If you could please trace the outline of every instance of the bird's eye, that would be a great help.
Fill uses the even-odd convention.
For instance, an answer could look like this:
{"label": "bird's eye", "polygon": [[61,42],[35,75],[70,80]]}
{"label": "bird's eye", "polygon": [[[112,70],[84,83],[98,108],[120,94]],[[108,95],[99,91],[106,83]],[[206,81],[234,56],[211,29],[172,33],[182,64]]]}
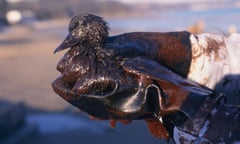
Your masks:
{"label": "bird's eye", "polygon": [[78,22],[75,22],[72,28],[74,29],[80,24]]}

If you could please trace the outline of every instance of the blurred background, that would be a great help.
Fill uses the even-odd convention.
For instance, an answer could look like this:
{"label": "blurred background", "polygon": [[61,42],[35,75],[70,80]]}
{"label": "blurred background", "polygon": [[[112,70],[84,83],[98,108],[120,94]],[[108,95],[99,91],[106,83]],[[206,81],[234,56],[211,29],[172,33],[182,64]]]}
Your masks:
{"label": "blurred background", "polygon": [[115,129],[111,128],[107,121],[94,121],[89,119],[87,115],[70,105],[53,92],[51,87],[51,83],[59,74],[56,69],[56,65],[59,59],[63,56],[63,52],[53,55],[53,51],[64,38],[68,31],[68,24],[71,17],[79,13],[84,12],[100,15],[108,22],[111,29],[111,35],[135,31],[157,31],[162,32],[187,30],[193,33],[211,32],[227,36],[234,32],[238,32],[240,28],[240,0],[140,0],[117,0],[113,1],[107,0],[31,0],[0,0],[0,143],[16,144],[20,143],[27,144],[69,143],[71,144],[116,143],[138,143],[142,144],[149,143],[154,144],[165,143],[153,137],[149,132],[144,121],[135,121],[128,125],[124,125],[119,123]]}

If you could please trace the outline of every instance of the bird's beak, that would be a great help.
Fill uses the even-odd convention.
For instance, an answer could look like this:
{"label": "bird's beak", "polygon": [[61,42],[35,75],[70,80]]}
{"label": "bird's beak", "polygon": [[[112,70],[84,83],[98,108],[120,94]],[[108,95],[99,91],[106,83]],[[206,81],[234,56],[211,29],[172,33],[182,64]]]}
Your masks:
{"label": "bird's beak", "polygon": [[60,51],[71,47],[75,45],[80,42],[80,39],[76,38],[71,35],[71,33],[69,33],[61,44],[54,50],[54,54]]}

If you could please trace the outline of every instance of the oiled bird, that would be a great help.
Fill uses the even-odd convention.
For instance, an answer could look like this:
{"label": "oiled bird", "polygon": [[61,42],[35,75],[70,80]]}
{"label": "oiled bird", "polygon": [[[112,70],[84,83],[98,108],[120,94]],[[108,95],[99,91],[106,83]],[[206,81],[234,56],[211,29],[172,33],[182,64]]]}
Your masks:
{"label": "oiled bird", "polygon": [[[149,102],[148,93],[153,93],[152,95],[161,101],[166,101],[160,99],[160,84],[167,98],[168,107],[161,105],[161,112],[177,111],[185,109],[182,105],[189,92],[197,92],[206,95],[212,92],[202,89],[200,85],[184,79],[179,76],[186,77],[188,73],[191,61],[190,33],[185,31],[181,32],[158,33],[150,32],[137,32],[129,33],[113,36],[108,36],[108,24],[100,17],[89,14],[81,14],[73,17],[69,25],[69,34],[60,46],[55,49],[54,53],[67,48],[70,48],[58,65],[58,70],[64,75],[52,83],[53,87],[56,92],[69,102],[92,115],[105,119],[126,119],[130,120],[134,119],[151,118],[155,120],[147,120],[154,135],[167,139],[168,134],[159,119],[160,115],[159,106],[149,104],[159,102]],[[178,93],[168,89],[168,87],[174,88]],[[155,126],[159,127],[159,130],[152,130]],[[195,102],[198,104],[201,100]]]}

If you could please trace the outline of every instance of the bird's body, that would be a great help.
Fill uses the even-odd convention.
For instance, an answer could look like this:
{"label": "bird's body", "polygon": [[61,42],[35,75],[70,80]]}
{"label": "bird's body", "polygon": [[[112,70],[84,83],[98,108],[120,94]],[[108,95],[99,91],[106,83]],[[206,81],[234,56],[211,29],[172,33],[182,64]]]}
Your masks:
{"label": "bird's body", "polygon": [[[169,68],[173,71],[184,77],[187,76],[191,60],[191,53],[189,37],[191,33],[185,32],[175,32],[163,33],[145,32],[129,33],[113,36],[108,36],[108,31],[109,29],[106,22],[100,17],[88,14],[83,14],[74,17],[69,24],[69,34],[64,41],[55,51],[56,52],[66,48],[75,49],[76,46],[81,48],[78,53],[72,53],[71,50],[67,53],[73,57],[79,57],[78,62],[83,61],[84,57],[88,56],[88,62],[82,65],[88,70],[90,74],[82,76],[78,75],[81,80],[77,82],[74,88],[75,91],[88,93],[93,90],[85,90],[90,84],[102,83],[106,80],[107,83],[116,80],[120,77],[126,77],[120,68],[122,62],[128,59],[141,56],[156,61]],[[121,85],[126,84],[126,82],[122,79],[116,82]],[[77,56],[82,53],[85,53],[83,57]]]}

